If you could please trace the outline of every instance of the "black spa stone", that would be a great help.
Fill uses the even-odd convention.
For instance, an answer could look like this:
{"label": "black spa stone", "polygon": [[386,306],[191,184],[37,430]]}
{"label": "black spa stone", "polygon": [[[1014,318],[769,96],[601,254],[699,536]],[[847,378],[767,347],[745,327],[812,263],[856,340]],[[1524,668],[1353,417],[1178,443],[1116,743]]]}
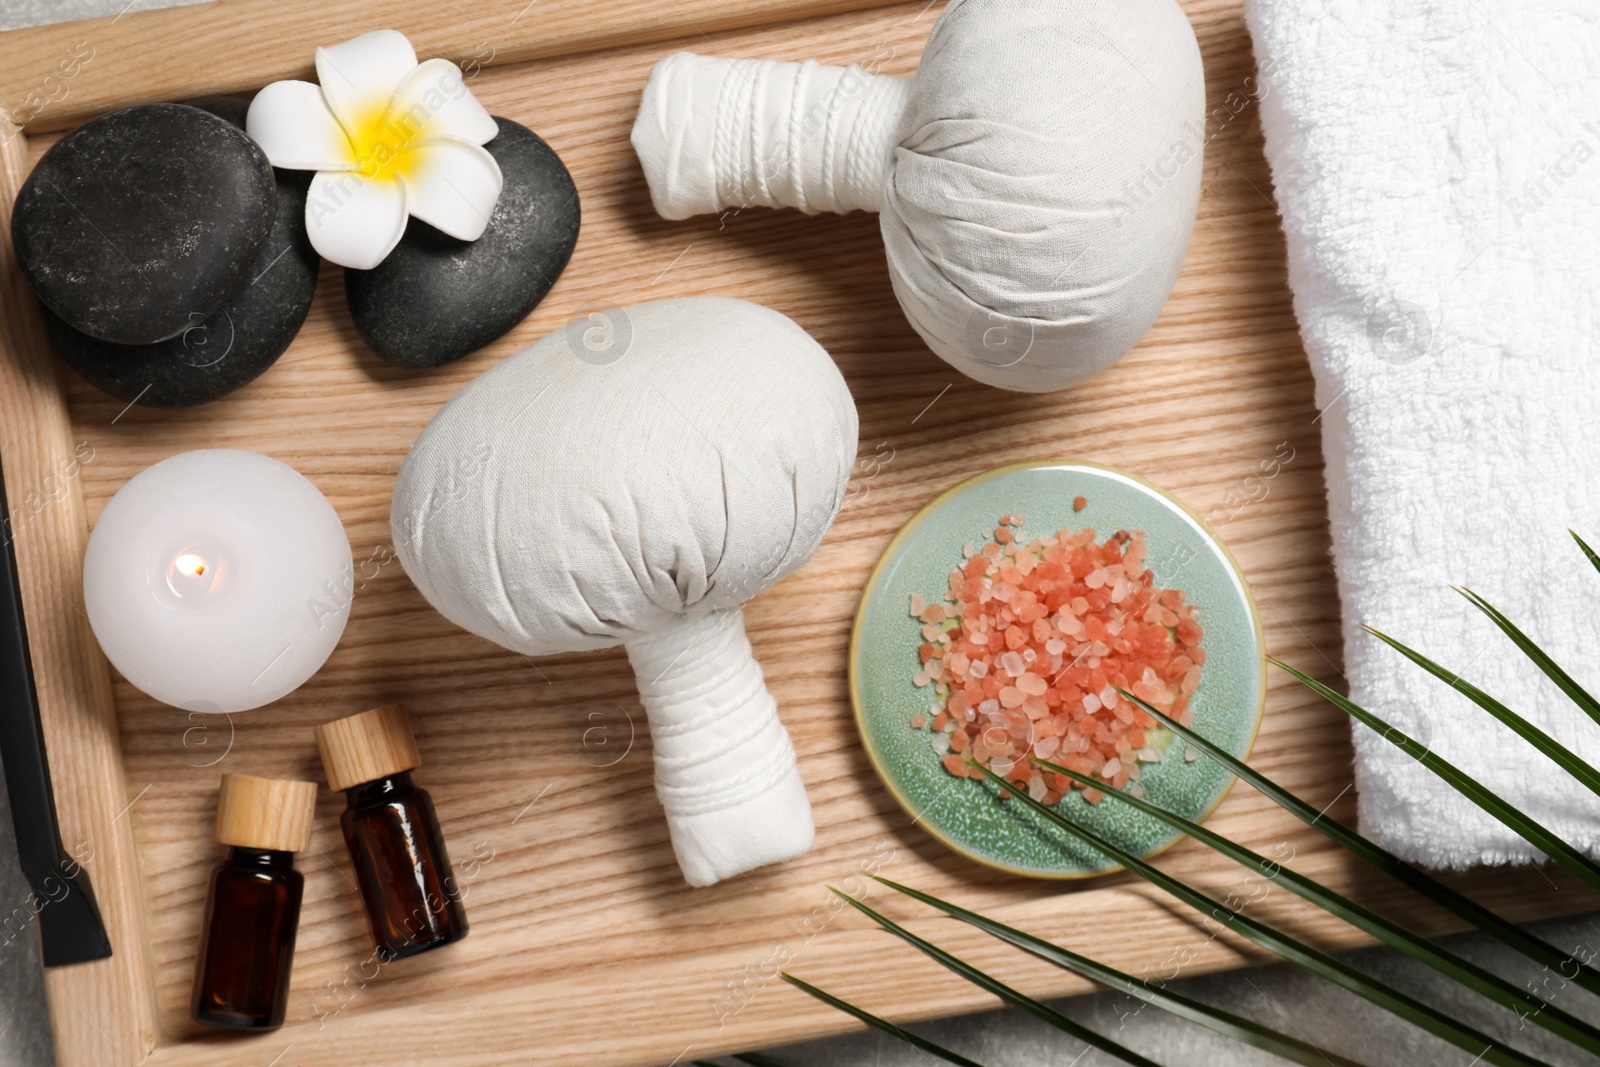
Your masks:
{"label": "black spa stone", "polygon": [[561,159],[541,138],[519,124],[497,117],[500,133],[485,145],[501,167],[505,185],[484,234],[474,243],[455,239],[418,219],[410,219],[401,242],[374,270],[345,270],[347,299],[355,325],[368,345],[384,360],[406,368],[437,368],[495,341],[523,320],[545,296],[566,265],[578,236],[580,213],[577,189]]}
{"label": "black spa stone", "polygon": [[[119,345],[85,335],[46,309],[46,323],[54,343],[70,366],[91,384],[119,400],[155,408],[183,407],[209,402],[240,388],[268,369],[289,346],[308,314],[315,290],[320,260],[308,240],[304,218],[305,199],[312,175],[308,172],[276,170],[276,210],[270,233],[257,252],[240,286],[212,316],[195,320],[175,337],[145,345]],[[190,102],[242,126],[246,103],[233,97],[215,97]]]}
{"label": "black spa stone", "polygon": [[246,121],[249,108],[249,101],[243,97],[224,95],[214,95],[185,100],[181,103],[207,111],[220,117],[241,130],[246,129]]}
{"label": "black spa stone", "polygon": [[149,343],[173,337],[212,314],[244,279],[272,225],[275,201],[274,173],[265,156],[242,130],[206,111],[180,104],[152,104],[123,109],[90,121],[62,138],[41,158],[17,196],[11,231],[19,264],[43,303],[74,328],[103,340],[125,344]]}

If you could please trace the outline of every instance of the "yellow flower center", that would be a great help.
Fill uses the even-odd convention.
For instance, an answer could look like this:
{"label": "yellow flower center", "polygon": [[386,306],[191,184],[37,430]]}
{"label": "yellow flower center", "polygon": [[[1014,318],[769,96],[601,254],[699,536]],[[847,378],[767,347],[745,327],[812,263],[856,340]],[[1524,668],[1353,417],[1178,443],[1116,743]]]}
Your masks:
{"label": "yellow flower center", "polygon": [[418,163],[418,154],[412,151],[428,133],[428,114],[417,107],[410,112],[392,110],[387,99],[361,111],[352,123],[349,133],[354,160],[365,177],[375,180],[399,180],[416,170]]}

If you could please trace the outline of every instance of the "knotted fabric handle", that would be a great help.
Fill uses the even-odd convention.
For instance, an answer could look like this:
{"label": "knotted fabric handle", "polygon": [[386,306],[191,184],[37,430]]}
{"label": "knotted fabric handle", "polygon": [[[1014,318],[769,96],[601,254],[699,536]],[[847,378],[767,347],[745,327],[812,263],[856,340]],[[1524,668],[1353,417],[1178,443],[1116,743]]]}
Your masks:
{"label": "knotted fabric handle", "polygon": [[662,630],[630,640],[626,647],[648,718],[654,751],[656,791],[667,815],[672,844],[688,883],[705,886],[763,865],[801,856],[810,848],[814,835],[812,815],[790,738],[777,717],[776,708],[746,636],[741,613],[735,610],[686,617]]}
{"label": "knotted fabric handle", "polygon": [[682,51],[659,61],[649,77],[631,140],[643,166],[657,212],[668,220],[753,206],[792,207],[808,213],[878,211],[891,168],[898,124],[910,91],[911,80],[868,73],[859,66],[833,67],[810,61],[802,63],[706,57]]}

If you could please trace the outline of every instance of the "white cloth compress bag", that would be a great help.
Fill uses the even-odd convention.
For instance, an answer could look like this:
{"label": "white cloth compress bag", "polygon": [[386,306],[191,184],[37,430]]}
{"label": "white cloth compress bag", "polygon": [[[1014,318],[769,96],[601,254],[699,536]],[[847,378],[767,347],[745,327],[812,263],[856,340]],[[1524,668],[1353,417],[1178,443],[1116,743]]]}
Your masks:
{"label": "white cloth compress bag", "polygon": [[[797,325],[777,312],[740,300],[692,297],[611,310],[604,325],[585,322],[537,342],[472,382],[439,413],[414,444],[396,483],[391,518],[396,554],[422,594],[447,618],[477,635],[531,656],[625,645],[648,717],[656,762],[656,783],[680,866],[690,884],[705,885],[758,866],[799,856],[813,843],[813,819],[791,744],[745,634],[740,606],[754,594],[798,569],[812,556],[843,500],[856,453],[857,417],[849,391],[829,355]],[[587,330],[604,334],[598,350]]]}
{"label": "white cloth compress bag", "polygon": [[1194,223],[1201,182],[1206,103],[1203,70],[1192,28],[1174,0],[952,0],[934,26],[916,74],[911,80],[872,74],[860,68],[674,54],[655,65],[631,135],[658,213],[671,219],[754,206],[791,206],[807,212],[878,211],[893,287],[908,319],[932,350],[966,375],[990,385],[1036,393],[1075,385],[1110,365],[1147,332],[1178,275]]}

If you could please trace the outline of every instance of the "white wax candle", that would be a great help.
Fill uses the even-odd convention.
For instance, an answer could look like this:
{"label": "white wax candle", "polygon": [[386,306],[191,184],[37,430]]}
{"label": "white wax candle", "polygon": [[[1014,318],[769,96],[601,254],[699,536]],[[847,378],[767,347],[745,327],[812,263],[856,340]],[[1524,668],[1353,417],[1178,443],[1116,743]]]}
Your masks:
{"label": "white wax candle", "polygon": [[260,707],[296,689],[327,661],[346,625],[353,586],[351,548],[335,510],[309,480],[278,460],[248,451],[215,449],[184,452],[154,465],[134,477],[111,498],[93,529],[84,561],[85,600],[91,625],[108,659],[130,683],[159,701],[193,711],[230,712]]}

